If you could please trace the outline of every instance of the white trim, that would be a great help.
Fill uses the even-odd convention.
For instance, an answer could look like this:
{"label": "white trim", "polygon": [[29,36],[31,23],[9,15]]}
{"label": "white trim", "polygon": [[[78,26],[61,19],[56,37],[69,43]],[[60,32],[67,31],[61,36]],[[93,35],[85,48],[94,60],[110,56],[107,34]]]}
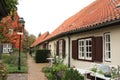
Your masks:
{"label": "white trim", "polygon": [[111,50],[110,37],[110,33],[105,33],[104,36],[104,41],[105,51],[104,49],[105,55],[105,61],[111,61]]}

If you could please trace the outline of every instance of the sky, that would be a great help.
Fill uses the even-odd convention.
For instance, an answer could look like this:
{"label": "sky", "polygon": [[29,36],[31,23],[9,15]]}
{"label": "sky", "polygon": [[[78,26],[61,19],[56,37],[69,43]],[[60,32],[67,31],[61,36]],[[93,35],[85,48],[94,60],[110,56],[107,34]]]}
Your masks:
{"label": "sky", "polygon": [[32,34],[36,36],[37,37],[40,32],[42,34],[48,31],[51,33],[52,32],[60,25],[66,20],[70,17],[75,14],[88,5],[94,1],[96,0],[19,0],[18,11],[17,11],[19,16],[24,18],[25,22],[25,29],[30,33],[28,34]]}

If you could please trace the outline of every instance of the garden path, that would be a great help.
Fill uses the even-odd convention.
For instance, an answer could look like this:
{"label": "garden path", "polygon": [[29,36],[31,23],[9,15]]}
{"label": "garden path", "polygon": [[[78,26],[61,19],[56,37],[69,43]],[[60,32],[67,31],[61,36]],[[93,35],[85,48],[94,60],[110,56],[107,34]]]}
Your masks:
{"label": "garden path", "polygon": [[42,72],[42,68],[49,65],[48,63],[35,63],[35,62],[31,56],[29,54],[28,57],[28,80],[49,80],[44,76],[46,75]]}

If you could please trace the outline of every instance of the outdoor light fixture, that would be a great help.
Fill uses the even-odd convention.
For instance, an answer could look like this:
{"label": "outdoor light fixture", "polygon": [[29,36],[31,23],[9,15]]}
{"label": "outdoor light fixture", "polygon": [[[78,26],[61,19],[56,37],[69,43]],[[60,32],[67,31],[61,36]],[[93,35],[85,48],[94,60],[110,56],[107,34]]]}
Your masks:
{"label": "outdoor light fixture", "polygon": [[18,70],[21,70],[21,37],[23,34],[24,24],[25,22],[23,18],[20,18],[18,22],[18,30],[17,34],[20,36],[19,41],[19,49],[18,62]]}

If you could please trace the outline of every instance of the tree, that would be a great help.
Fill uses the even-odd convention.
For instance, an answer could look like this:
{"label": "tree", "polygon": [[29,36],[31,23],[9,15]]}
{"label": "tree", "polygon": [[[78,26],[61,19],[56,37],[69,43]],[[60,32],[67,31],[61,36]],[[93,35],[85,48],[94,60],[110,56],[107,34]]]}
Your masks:
{"label": "tree", "polygon": [[13,19],[14,16],[14,12],[17,11],[18,0],[5,0],[6,6],[9,12],[9,13],[12,17]]}
{"label": "tree", "polygon": [[39,38],[41,35],[41,31],[38,36]]}
{"label": "tree", "polygon": [[13,24],[12,26],[12,21],[10,17],[11,16],[7,16],[7,17],[2,19],[0,23],[1,24],[0,29],[0,41],[3,43],[11,42],[10,41],[12,38],[9,33],[9,29],[12,28]]}
{"label": "tree", "polygon": [[22,46],[24,51],[28,51],[30,47],[31,44],[32,46],[32,44],[36,39],[35,35],[31,34],[30,36],[29,33],[26,31],[25,30],[24,36],[24,40]]}

